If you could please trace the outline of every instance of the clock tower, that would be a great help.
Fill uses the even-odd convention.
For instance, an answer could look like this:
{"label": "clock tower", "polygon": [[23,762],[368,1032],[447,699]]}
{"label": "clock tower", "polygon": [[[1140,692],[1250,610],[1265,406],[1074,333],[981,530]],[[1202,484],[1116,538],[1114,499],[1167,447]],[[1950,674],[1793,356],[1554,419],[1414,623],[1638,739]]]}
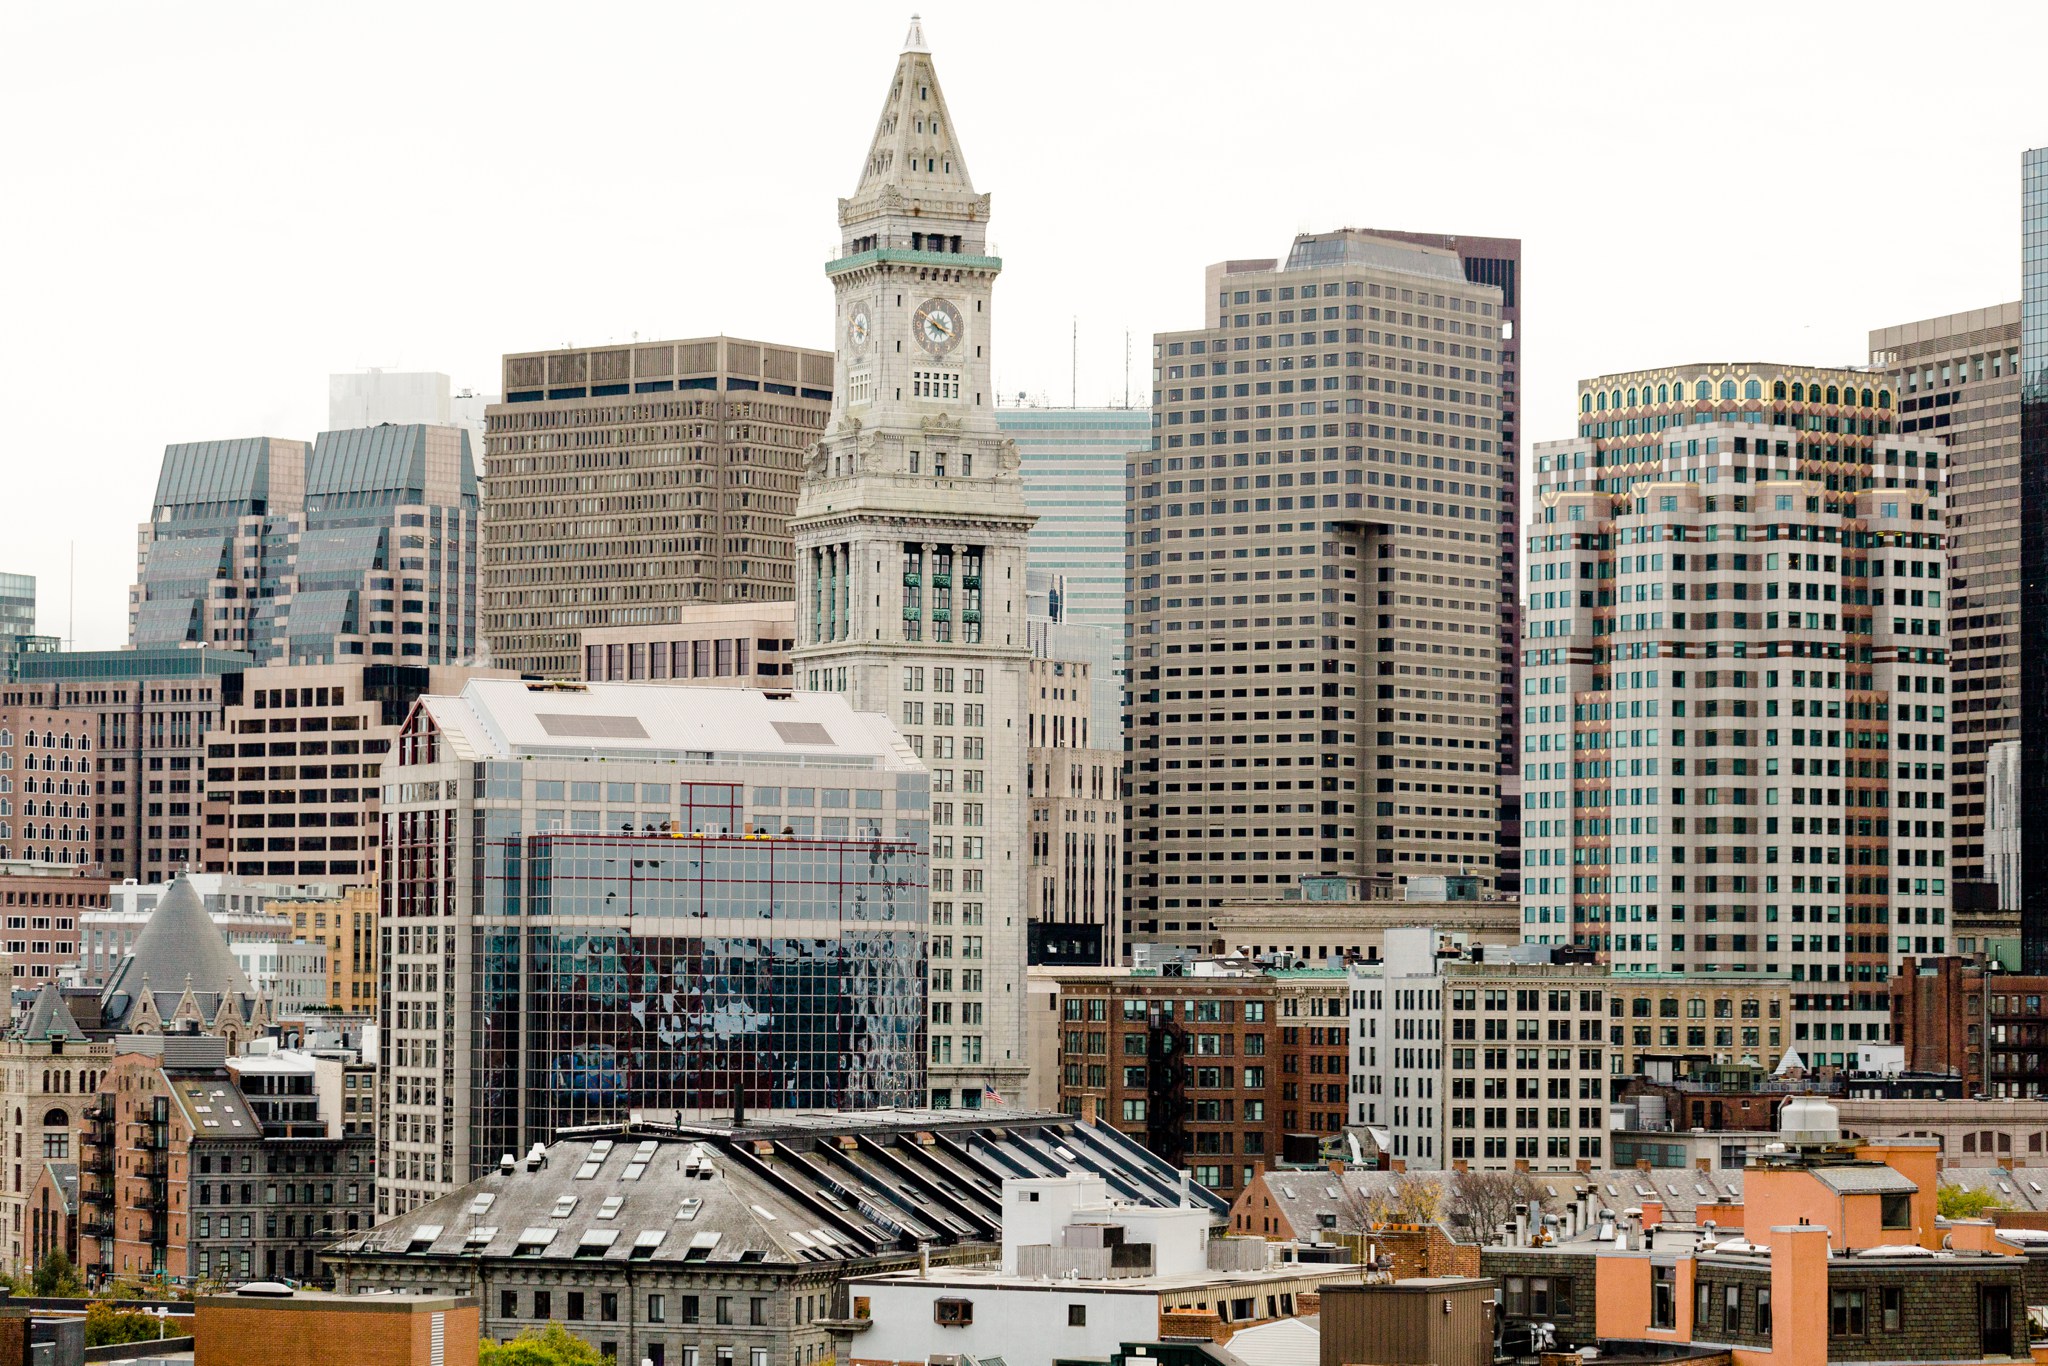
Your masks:
{"label": "clock tower", "polygon": [[837,358],[832,419],[805,463],[795,518],[799,687],[844,692],[857,709],[888,714],[931,771],[931,943],[928,964],[931,1099],[935,1105],[979,1106],[988,1090],[1015,1100],[1027,1070],[1022,992],[1026,934],[1025,555],[1030,525],[1015,447],[996,427],[991,379],[993,285],[1002,264],[987,247],[989,197],[973,187],[919,22],[914,17],[854,193],[839,202],[841,253],[825,267],[835,289]]}

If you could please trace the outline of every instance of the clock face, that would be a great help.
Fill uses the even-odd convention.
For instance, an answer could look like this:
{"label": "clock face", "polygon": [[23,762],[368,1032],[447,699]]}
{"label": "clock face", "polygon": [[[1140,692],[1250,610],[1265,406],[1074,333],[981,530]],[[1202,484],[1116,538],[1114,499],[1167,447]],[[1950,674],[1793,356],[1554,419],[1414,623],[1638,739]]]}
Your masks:
{"label": "clock face", "polygon": [[870,327],[868,316],[865,309],[856,309],[848,323],[848,338],[851,344],[856,350],[863,349],[868,339]]}
{"label": "clock face", "polygon": [[954,303],[943,298],[931,298],[917,308],[913,318],[913,329],[916,340],[927,352],[937,356],[947,354],[959,343],[963,326],[960,311]]}

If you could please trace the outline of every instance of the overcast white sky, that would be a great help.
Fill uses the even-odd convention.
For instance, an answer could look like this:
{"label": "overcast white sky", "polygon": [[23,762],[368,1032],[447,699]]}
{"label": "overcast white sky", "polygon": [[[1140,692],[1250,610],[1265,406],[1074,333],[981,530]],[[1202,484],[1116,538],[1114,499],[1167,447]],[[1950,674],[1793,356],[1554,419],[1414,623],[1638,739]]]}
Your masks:
{"label": "overcast white sky", "polygon": [[1952,24],[1923,4],[1290,4],[964,3],[335,4],[30,4],[0,6],[0,149],[4,149],[4,370],[9,388],[0,567],[41,577],[43,631],[65,633],[69,549],[76,541],[76,644],[121,645],[135,542],[166,442],[261,435],[311,438],[324,424],[327,373],[369,366],[447,371],[457,384],[495,391],[502,351],[718,332],[829,347],[836,197],[851,192],[913,4],[920,7],[976,186],[994,194],[999,389],[1068,401],[1071,326],[1079,318],[1079,400],[1122,401],[1125,330],[1133,335],[1132,391],[1144,402],[1149,333],[1199,324],[1202,266],[1227,257],[1283,255],[1293,232],[1352,224],[1523,238],[1525,443],[1569,434],[1574,380],[1611,369],[1705,359],[1860,362],[1868,328],[2017,298],[2019,153],[2048,141],[2048,5],[1987,2]]}

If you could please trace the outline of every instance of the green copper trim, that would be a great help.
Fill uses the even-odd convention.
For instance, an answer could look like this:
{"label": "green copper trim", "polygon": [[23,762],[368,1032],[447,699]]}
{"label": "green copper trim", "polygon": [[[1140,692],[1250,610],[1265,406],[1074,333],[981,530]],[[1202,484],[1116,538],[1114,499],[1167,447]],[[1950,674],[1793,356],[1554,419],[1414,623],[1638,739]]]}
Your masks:
{"label": "green copper trim", "polygon": [[871,250],[825,263],[825,274],[832,276],[872,264],[891,263],[977,270],[1001,271],[1002,258],[904,249],[883,248]]}

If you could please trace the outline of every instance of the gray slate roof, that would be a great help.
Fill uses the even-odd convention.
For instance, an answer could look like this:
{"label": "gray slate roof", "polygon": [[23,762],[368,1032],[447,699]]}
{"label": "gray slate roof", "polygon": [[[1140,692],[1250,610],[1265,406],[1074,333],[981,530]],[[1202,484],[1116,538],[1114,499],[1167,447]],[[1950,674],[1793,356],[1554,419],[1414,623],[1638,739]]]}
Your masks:
{"label": "gray slate roof", "polygon": [[83,1039],[85,1035],[66,1006],[60,989],[55,982],[47,982],[38,991],[21,1035],[23,1039],[36,1042],[44,1042],[56,1037],[71,1039]]}
{"label": "gray slate roof", "polygon": [[1837,1193],[1918,1193],[1918,1184],[1888,1166],[1877,1167],[1817,1167],[1810,1169],[1815,1177]]}
{"label": "gray slate roof", "polygon": [[211,1018],[224,995],[252,999],[251,988],[219,928],[214,923],[189,879],[181,873],[163,894],[128,955],[116,965],[100,995],[104,1025],[118,1030],[138,1003],[146,981],[161,1015],[168,1018],[189,986],[202,1010]]}
{"label": "gray slate roof", "polygon": [[[722,1265],[825,1263],[860,1269],[871,1258],[897,1257],[918,1247],[1000,1243],[1002,1178],[1090,1173],[1102,1174],[1116,1197],[1157,1206],[1176,1205],[1181,1195],[1178,1172],[1112,1129],[1059,1116],[923,1111],[881,1111],[862,1114],[771,1116],[742,1130],[640,1123],[568,1130],[532,1165],[524,1158],[330,1249],[330,1259],[406,1257],[575,1258]],[[1221,1219],[1226,1203],[1197,1185],[1189,1197]]]}

